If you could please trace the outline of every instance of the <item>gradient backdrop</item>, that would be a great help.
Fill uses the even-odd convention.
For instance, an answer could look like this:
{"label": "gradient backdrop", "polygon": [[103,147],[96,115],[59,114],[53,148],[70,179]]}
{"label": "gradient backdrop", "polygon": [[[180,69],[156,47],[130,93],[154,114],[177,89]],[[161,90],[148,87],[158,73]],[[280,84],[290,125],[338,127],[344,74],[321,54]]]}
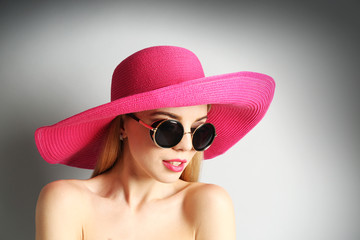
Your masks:
{"label": "gradient backdrop", "polygon": [[40,190],[47,182],[67,178],[89,178],[90,171],[49,164],[42,160],[35,147],[33,135],[35,129],[43,125],[49,125],[86,109],[109,101],[111,77],[113,70],[120,61],[135,51],[154,45],[178,45],[194,51],[199,57],[208,76],[244,70],[256,71],[272,75],[277,83],[276,95],[268,113],[260,124],[240,142],[223,156],[204,162],[201,181],[222,185],[233,198],[236,214],[238,240],[360,240],[360,158],[359,98],[360,28],[359,5],[356,1],[223,1],[132,1],[128,3],[117,1],[2,1],[0,5],[0,115],[0,146],[1,156],[0,195],[0,233],[2,239],[33,239],[35,203]]}

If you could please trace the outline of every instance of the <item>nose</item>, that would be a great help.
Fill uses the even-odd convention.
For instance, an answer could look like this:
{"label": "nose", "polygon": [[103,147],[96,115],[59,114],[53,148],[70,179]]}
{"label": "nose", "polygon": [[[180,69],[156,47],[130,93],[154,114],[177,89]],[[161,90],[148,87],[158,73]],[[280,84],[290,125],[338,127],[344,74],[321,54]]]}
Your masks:
{"label": "nose", "polygon": [[185,151],[189,151],[193,149],[192,140],[192,136],[191,132],[185,132],[182,139],[181,140],[177,145],[173,147],[173,149],[178,150]]}

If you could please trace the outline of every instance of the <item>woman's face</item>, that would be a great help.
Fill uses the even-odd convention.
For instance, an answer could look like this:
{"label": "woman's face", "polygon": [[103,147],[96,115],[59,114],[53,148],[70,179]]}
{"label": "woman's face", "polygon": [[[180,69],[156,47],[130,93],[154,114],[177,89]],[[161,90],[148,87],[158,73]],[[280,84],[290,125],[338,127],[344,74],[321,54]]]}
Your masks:
{"label": "woman's face", "polygon": [[[193,148],[191,134],[185,134],[180,142],[175,146],[171,148],[161,148],[155,145],[150,136],[149,129],[143,126],[130,117],[126,116],[124,120],[124,132],[126,139],[124,147],[124,161],[129,161],[128,164],[132,175],[143,178],[152,178],[162,182],[173,182],[178,180],[183,170],[189,163],[196,152]],[[171,108],[163,108],[135,113],[136,116],[144,122],[149,125],[157,121],[164,119],[174,119],[179,121],[184,127],[184,132],[191,132],[191,128],[195,128],[206,121],[207,117],[207,105]]]}

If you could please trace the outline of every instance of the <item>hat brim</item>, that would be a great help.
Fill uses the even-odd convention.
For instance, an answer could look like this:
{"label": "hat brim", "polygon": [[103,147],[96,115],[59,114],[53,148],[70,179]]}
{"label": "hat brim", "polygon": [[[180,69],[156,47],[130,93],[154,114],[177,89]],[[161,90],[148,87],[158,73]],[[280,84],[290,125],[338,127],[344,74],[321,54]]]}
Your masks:
{"label": "hat brim", "polygon": [[217,136],[210,148],[205,151],[204,155],[205,159],[211,159],[225,152],[249,132],[264,116],[273,98],[275,86],[275,82],[269,75],[252,72],[238,72],[201,78],[122,98],[90,109],[68,118],[53,125],[39,128],[35,133],[35,140],[39,152],[46,161],[53,164],[57,163],[80,168],[94,169],[109,123],[118,115],[160,108],[190,106],[206,104],[212,104],[211,110],[208,114],[208,119],[216,128]]}

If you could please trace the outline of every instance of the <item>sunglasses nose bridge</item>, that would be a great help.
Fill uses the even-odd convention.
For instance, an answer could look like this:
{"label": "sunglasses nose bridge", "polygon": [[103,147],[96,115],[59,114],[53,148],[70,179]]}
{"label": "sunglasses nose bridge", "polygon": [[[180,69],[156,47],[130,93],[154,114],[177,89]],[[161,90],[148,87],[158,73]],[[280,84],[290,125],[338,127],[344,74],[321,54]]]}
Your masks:
{"label": "sunglasses nose bridge", "polygon": [[191,139],[190,139],[192,143],[193,133],[194,132],[184,132],[183,137],[183,139],[186,134],[190,134]]}
{"label": "sunglasses nose bridge", "polygon": [[[190,132],[184,132],[181,139],[174,147],[174,149],[186,151],[191,151],[189,150],[193,149],[192,138],[192,133]],[[185,136],[188,134],[190,134],[190,137]]]}

